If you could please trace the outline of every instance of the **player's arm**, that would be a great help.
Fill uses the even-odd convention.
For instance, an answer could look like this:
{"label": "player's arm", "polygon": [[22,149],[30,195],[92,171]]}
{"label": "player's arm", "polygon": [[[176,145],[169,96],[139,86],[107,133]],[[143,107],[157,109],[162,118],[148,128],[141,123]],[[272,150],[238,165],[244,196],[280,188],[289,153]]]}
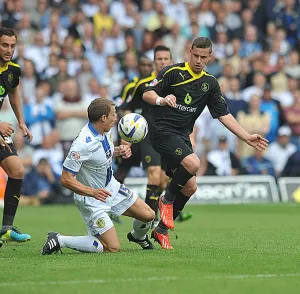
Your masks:
{"label": "player's arm", "polygon": [[266,149],[268,145],[268,140],[264,138],[258,134],[250,134],[242,127],[239,124],[231,114],[227,114],[227,115],[219,117],[219,121],[228,129],[238,137],[249,145],[253,147],[259,151],[262,151]]}
{"label": "player's arm", "polygon": [[129,145],[125,144],[114,148],[114,152],[113,155],[114,157],[118,156],[122,156],[122,158],[126,159],[130,157],[132,153],[131,151],[131,147]]}
{"label": "player's arm", "polygon": [[169,86],[171,85],[171,81],[172,77],[170,73],[166,71],[171,67],[166,67],[161,71],[159,72],[156,78],[150,83],[148,88],[146,88],[144,93],[143,94],[143,100],[148,103],[152,105],[165,106],[175,107],[176,105],[176,97],[171,94],[167,95],[163,94],[169,92]]}
{"label": "player's arm", "polygon": [[61,185],[69,189],[79,195],[92,197],[99,200],[103,202],[106,202],[106,198],[112,194],[106,190],[101,188],[95,189],[84,185],[77,181],[74,174],[64,169],[63,170],[61,180]]}
{"label": "player's arm", "polygon": [[20,129],[23,131],[24,136],[28,137],[28,139],[31,143],[32,139],[32,135],[25,123],[22,111],[21,102],[20,96],[18,92],[18,87],[14,87],[16,88],[12,88],[8,95],[10,103],[11,106],[18,121]]}

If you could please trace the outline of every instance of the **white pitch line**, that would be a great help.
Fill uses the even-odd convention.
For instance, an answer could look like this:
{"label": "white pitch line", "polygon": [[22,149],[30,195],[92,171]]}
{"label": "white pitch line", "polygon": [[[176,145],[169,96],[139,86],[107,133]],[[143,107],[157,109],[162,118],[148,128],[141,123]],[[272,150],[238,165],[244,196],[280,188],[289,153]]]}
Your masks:
{"label": "white pitch line", "polygon": [[46,281],[36,282],[32,281],[20,282],[8,282],[0,283],[0,287],[4,287],[7,286],[11,287],[26,286],[37,286],[60,285],[65,285],[88,284],[94,284],[125,283],[141,283],[155,281],[165,281],[188,280],[234,280],[257,279],[285,278],[288,277],[299,277],[300,273],[284,273],[280,274],[254,274],[232,275],[219,275],[186,277],[178,276],[163,276],[159,277],[137,278],[111,279],[106,279],[80,280],[50,281]]}

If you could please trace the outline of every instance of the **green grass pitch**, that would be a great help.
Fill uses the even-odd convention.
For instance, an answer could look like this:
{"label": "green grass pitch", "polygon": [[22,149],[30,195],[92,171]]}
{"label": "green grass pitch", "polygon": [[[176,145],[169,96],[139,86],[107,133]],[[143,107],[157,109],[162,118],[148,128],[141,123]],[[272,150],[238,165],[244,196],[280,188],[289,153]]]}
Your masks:
{"label": "green grass pitch", "polygon": [[231,205],[189,206],[185,209],[194,213],[192,220],[182,223],[176,223],[177,241],[175,237],[175,233],[171,233],[171,241],[176,250],[170,251],[161,250],[157,244],[157,250],[143,251],[135,244],[127,242],[126,235],[131,228],[131,220],[124,217],[124,225],[116,225],[121,242],[122,252],[114,254],[84,254],[65,249],[62,254],[47,256],[40,256],[40,249],[46,238],[46,232],[54,230],[66,234],[82,235],[86,233],[85,227],[75,206],[48,206],[37,208],[19,208],[16,223],[22,231],[30,233],[32,237],[31,242],[20,244],[4,244],[0,252],[1,271],[0,292],[5,294],[20,293],[24,294],[35,293],[107,293],[154,294],[167,293],[227,293],[247,293],[251,294],[280,293],[292,294],[300,292],[300,207],[295,204],[275,204],[271,205]]}

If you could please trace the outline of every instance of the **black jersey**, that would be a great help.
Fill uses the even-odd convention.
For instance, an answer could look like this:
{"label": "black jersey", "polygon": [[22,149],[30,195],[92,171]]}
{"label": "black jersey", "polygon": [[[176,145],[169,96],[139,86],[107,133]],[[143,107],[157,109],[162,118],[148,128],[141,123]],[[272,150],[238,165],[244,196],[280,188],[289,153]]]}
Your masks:
{"label": "black jersey", "polygon": [[123,88],[121,92],[121,96],[123,103],[127,102],[130,98],[135,87],[139,79],[137,78],[139,77],[134,77],[132,81],[128,82]]}
{"label": "black jersey", "polygon": [[149,110],[151,107],[151,105],[145,102],[142,97],[144,92],[148,87],[150,83],[154,80],[156,76],[155,72],[152,72],[149,76],[139,80],[136,85],[133,91],[132,96],[132,100],[128,103],[129,109],[133,112],[134,112],[138,109],[142,109],[141,115],[142,114],[147,120]]}
{"label": "black jersey", "polygon": [[20,66],[17,64],[10,61],[10,62],[6,63],[6,65],[2,67],[0,67],[0,109],[2,108],[3,100],[12,89],[18,86],[20,78],[21,72]]}
{"label": "black jersey", "polygon": [[203,70],[200,74],[194,73],[189,66],[188,62],[166,66],[157,76],[157,78],[144,91],[154,90],[159,96],[164,97],[172,93],[176,98],[176,107],[162,106],[152,105],[148,117],[150,135],[154,135],[163,132],[174,132],[182,135],[187,136],[193,131],[195,121],[207,105],[213,118],[229,114],[225,99],[221,93],[219,84],[215,77],[209,74]]}

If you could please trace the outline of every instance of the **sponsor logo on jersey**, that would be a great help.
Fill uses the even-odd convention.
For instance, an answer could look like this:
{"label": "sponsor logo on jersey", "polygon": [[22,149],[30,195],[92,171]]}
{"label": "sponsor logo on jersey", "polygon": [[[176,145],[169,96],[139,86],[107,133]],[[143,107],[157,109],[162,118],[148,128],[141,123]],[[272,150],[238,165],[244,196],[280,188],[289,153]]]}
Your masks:
{"label": "sponsor logo on jersey", "polygon": [[207,92],[209,89],[209,84],[205,82],[206,83],[202,83],[201,88],[203,92]]}
{"label": "sponsor logo on jersey", "polygon": [[184,106],[180,104],[176,104],[175,107],[176,109],[187,112],[196,112],[197,108],[198,107],[194,107]]}

